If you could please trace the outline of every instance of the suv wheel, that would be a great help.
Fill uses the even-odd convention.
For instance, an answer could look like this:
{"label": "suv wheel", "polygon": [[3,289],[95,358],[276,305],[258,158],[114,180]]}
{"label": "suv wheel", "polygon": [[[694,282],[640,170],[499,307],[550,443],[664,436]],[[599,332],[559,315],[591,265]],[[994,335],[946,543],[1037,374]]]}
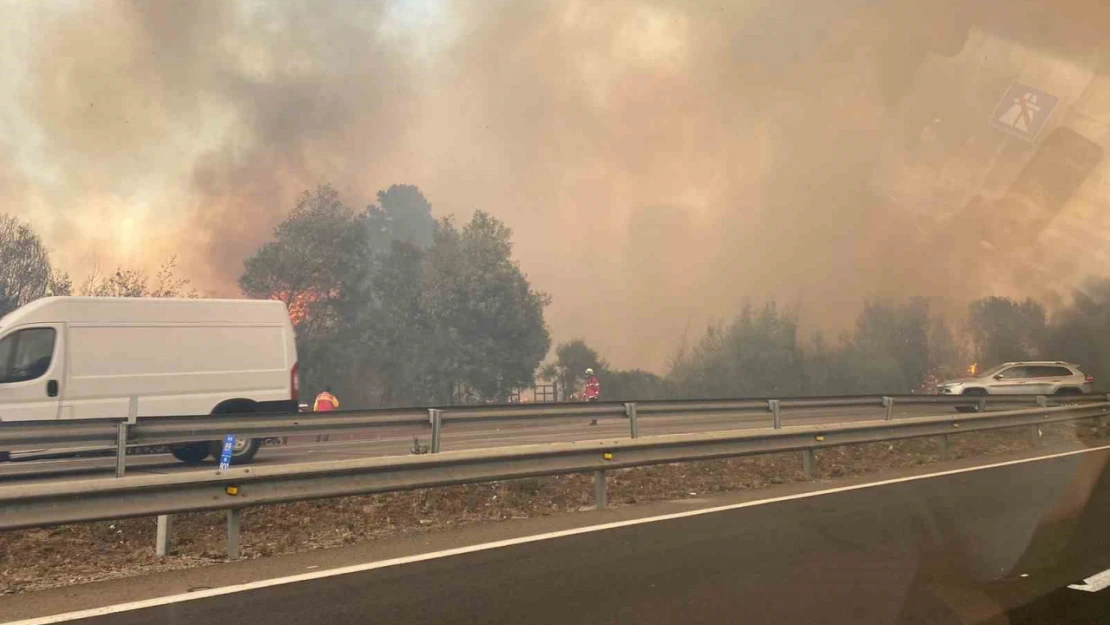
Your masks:
{"label": "suv wheel", "polygon": [[[985,389],[977,388],[964,389],[960,396],[971,397],[984,397],[988,394]],[[962,413],[974,413],[979,411],[979,407],[977,403],[974,405],[968,405],[956,406],[956,411]]]}

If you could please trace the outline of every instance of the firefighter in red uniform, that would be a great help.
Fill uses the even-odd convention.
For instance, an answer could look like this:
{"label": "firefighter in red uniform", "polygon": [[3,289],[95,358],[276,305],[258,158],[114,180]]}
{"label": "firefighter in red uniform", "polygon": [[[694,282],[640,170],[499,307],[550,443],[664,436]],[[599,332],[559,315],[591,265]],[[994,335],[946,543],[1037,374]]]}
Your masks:
{"label": "firefighter in red uniform", "polygon": [[592,368],[587,368],[586,373],[587,378],[585,384],[584,395],[587,402],[599,401],[600,397],[600,383]]}

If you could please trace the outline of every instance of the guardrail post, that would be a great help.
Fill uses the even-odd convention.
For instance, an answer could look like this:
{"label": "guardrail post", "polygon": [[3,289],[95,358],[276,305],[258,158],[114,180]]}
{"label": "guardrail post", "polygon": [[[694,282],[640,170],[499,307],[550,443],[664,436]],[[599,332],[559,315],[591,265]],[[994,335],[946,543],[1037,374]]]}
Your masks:
{"label": "guardrail post", "polygon": [[[1031,439],[1032,445],[1035,447],[1040,446],[1042,439],[1042,434],[1040,426],[1041,425],[1035,424],[1030,427]],[[1044,408],[1048,408],[1048,398],[1045,396],[1036,396],[1036,402],[1039,407]]]}
{"label": "guardrail post", "polygon": [[950,459],[950,452],[949,435],[941,435],[939,442],[939,453],[941,461],[946,461]]}
{"label": "guardrail post", "polygon": [[[1096,436],[1101,437],[1105,436],[1106,432],[1106,419],[1105,415],[1095,417],[1096,432]],[[1103,402],[1110,402],[1110,394],[1106,394],[1104,398]]]}
{"label": "guardrail post", "polygon": [[432,429],[431,453],[439,453],[441,446],[442,415],[442,411],[438,409],[429,409],[431,419]]}
{"label": "guardrail post", "polygon": [[173,519],[172,515],[158,515],[157,520],[156,547],[156,556],[165,556],[169,554],[171,549],[172,535],[172,527]]}
{"label": "guardrail post", "polygon": [[815,453],[813,449],[806,449],[802,451],[803,461],[803,468],[806,478],[813,478],[815,471]]}
{"label": "guardrail post", "polygon": [[782,429],[780,404],[779,400],[771,399],[772,400],[767,400],[768,408],[773,413],[773,425],[774,429]]}
{"label": "guardrail post", "polygon": [[598,470],[594,472],[594,476],[595,504],[597,509],[603,509],[607,507],[607,499],[606,478],[604,470]]}
{"label": "guardrail post", "polygon": [[634,402],[624,403],[625,407],[626,415],[629,419],[630,423],[630,436],[633,440],[638,438],[638,429],[637,406]]}
{"label": "guardrail post", "polygon": [[240,519],[241,511],[237,508],[228,508],[227,524],[227,539],[228,559],[237,561],[240,557]]}
{"label": "guardrail post", "polygon": [[138,396],[131,396],[129,399],[129,407],[127,421],[117,424],[116,459],[116,469],[115,473],[116,477],[124,477],[126,469],[126,459],[128,435],[128,428],[130,424],[135,424],[137,419]]}
{"label": "guardrail post", "polygon": [[121,422],[117,424],[116,461],[115,477],[119,478],[125,476],[126,464],[126,457],[128,433],[128,422]]}
{"label": "guardrail post", "polygon": [[895,401],[893,397],[884,396],[882,399],[882,403],[886,410],[886,421],[892,421],[893,417],[893,413]]}

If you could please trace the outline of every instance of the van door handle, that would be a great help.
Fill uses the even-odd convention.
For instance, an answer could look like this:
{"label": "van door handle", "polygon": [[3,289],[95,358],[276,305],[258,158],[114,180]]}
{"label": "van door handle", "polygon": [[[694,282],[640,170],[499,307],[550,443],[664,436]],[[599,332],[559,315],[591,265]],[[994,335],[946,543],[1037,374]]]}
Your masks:
{"label": "van door handle", "polygon": [[46,390],[48,397],[58,397],[59,387],[57,380],[49,380],[47,383]]}

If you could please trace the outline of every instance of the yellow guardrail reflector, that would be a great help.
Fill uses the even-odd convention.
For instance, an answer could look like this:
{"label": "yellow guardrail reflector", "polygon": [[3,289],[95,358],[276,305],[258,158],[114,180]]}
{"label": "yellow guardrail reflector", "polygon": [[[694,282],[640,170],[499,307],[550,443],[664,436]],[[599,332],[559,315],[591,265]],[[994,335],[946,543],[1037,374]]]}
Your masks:
{"label": "yellow guardrail reflector", "polygon": [[239,487],[235,486],[228,486],[224,489],[228,495],[234,496],[239,493]]}
{"label": "yellow guardrail reflector", "polygon": [[611,460],[613,459],[613,455],[610,453],[604,453],[603,455],[603,459],[606,460]]}
{"label": "yellow guardrail reflector", "polygon": [[822,435],[818,435],[814,438],[816,438],[816,441],[823,441],[825,440],[825,436]]}

